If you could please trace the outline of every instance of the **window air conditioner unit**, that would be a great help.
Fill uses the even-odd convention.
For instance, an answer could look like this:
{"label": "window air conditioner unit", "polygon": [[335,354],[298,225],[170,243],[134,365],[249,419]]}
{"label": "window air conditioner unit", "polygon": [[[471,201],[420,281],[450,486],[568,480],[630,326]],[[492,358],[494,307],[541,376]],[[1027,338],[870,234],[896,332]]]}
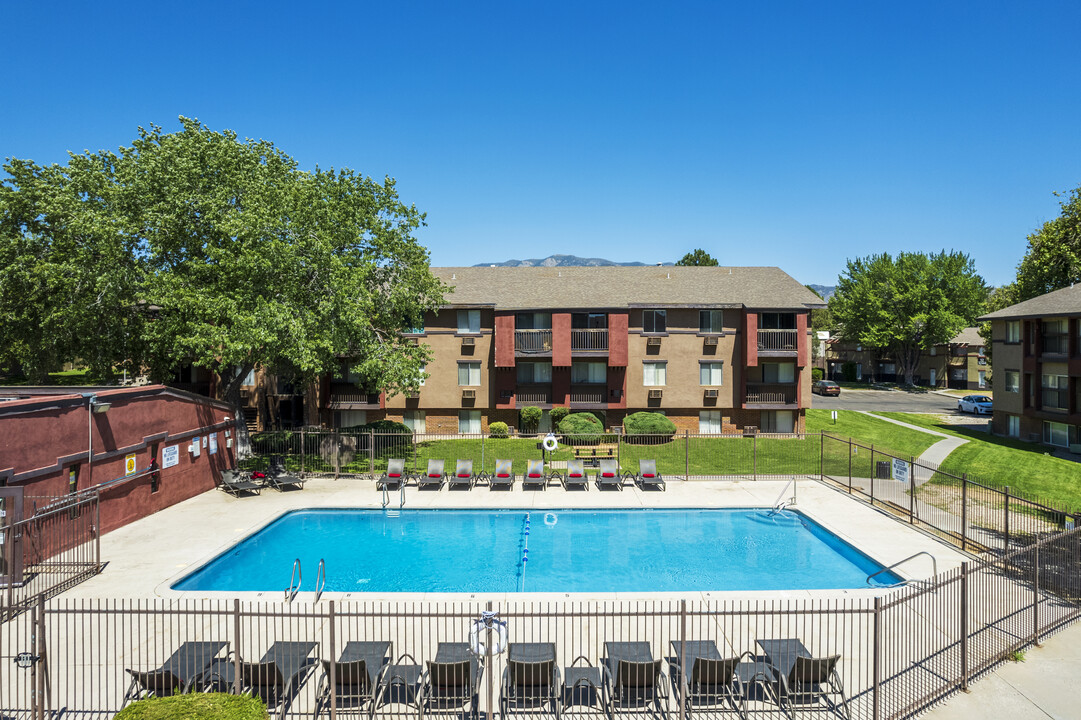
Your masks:
{"label": "window air conditioner unit", "polygon": [[707,336],[705,339],[705,346],[718,346],[718,336]]}
{"label": "window air conditioner unit", "polygon": [[720,392],[716,389],[707,389],[705,392],[705,398],[718,398]]}
{"label": "window air conditioner unit", "polygon": [[663,394],[663,389],[650,389],[648,392],[649,399],[661,399]]}
{"label": "window air conditioner unit", "polygon": [[462,399],[476,399],[476,389],[464,389],[462,392]]}
{"label": "window air conditioner unit", "polygon": [[647,346],[660,346],[662,337],[649,337],[647,341]]}
{"label": "window air conditioner unit", "polygon": [[462,340],[462,346],[475,346],[475,337],[463,337]]}

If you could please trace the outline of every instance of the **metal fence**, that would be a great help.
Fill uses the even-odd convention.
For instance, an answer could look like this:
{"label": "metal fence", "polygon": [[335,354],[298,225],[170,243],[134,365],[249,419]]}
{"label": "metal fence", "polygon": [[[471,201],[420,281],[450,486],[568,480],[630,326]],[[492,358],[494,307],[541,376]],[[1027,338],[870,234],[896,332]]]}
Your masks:
{"label": "metal fence", "polygon": [[[58,716],[110,717],[141,688],[173,673],[194,687],[236,692],[249,688],[268,695],[281,717],[335,716],[346,709],[398,716],[485,713],[492,717],[648,713],[661,720],[683,720],[703,714],[737,717],[844,717],[893,720],[913,716],[968,685],[969,681],[1034,644],[1081,615],[1081,530],[1051,536],[1003,556],[972,562],[918,584],[877,595],[849,596],[837,600],[596,601],[421,603],[329,601],[277,604],[203,600],[37,600],[30,611],[0,626],[0,713],[7,718]],[[260,665],[274,659],[282,676]],[[367,675],[351,663],[365,658]]]}

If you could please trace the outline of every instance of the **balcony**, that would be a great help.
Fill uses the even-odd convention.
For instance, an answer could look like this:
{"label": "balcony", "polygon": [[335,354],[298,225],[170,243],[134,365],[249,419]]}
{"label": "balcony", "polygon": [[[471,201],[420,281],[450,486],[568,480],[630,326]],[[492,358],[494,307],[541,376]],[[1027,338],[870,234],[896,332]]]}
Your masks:
{"label": "balcony", "polygon": [[797,330],[757,329],[757,341],[759,354],[795,354],[797,350]]}
{"label": "balcony", "polygon": [[570,406],[581,406],[585,405],[596,406],[604,406],[607,402],[607,394],[608,390],[606,384],[572,384],[570,395]]}
{"label": "balcony", "polygon": [[515,392],[516,403],[521,404],[537,404],[542,405],[552,403],[552,395],[551,386],[548,384],[536,385],[538,384],[530,384],[528,385],[519,385]]}
{"label": "balcony", "polygon": [[379,409],[380,405],[380,393],[344,393],[332,392],[329,397],[327,408],[333,410],[356,410]]}
{"label": "balcony", "polygon": [[522,354],[551,354],[552,350],[552,329],[543,329],[541,330],[515,330],[515,352]]}
{"label": "balcony", "polygon": [[605,328],[594,328],[590,329],[571,329],[571,348],[572,352],[594,353],[608,353],[608,330]]}
{"label": "balcony", "polygon": [[750,383],[746,385],[745,405],[790,407],[797,406],[797,385],[793,383]]}

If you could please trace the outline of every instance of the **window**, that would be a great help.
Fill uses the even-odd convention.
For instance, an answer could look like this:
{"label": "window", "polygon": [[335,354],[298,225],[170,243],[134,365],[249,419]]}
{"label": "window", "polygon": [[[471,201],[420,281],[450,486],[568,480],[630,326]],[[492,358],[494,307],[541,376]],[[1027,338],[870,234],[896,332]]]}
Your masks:
{"label": "window", "polygon": [[723,385],[723,362],[702,362],[700,365],[700,385],[707,386],[719,386]]}
{"label": "window", "polygon": [[1020,436],[1020,417],[1016,415],[1009,415],[1007,418],[1007,434],[1009,437],[1016,438]]}
{"label": "window", "polygon": [[551,363],[537,362],[522,362],[517,364],[517,382],[523,384],[529,384],[550,383],[552,380],[552,367]]}
{"label": "window", "polygon": [[551,318],[551,313],[517,313],[515,320],[515,329],[524,330],[548,330],[552,329]]}
{"label": "window", "polygon": [[479,386],[481,382],[480,362],[462,362],[458,364],[458,382],[459,386]]}
{"label": "window", "polygon": [[644,386],[662,386],[666,385],[666,362],[643,362],[644,378]]}
{"label": "window", "polygon": [[643,332],[648,333],[663,333],[667,332],[666,325],[666,310],[643,310]]}
{"label": "window", "polygon": [[603,313],[573,313],[571,317],[572,323],[571,325],[572,329],[607,329],[607,314]]}
{"label": "window", "polygon": [[1021,343],[1021,324],[1019,320],[1010,320],[1005,323],[1006,334],[1005,343],[1016,344]]}
{"label": "window", "polygon": [[480,310],[458,310],[458,327],[457,332],[460,334],[478,334],[480,331]]}
{"label": "window", "polygon": [[1069,345],[1068,338],[1068,321],[1064,318],[1059,319],[1045,320],[1042,327],[1043,341],[1043,352],[1054,354],[1067,354]]}
{"label": "window", "polygon": [[481,411],[477,410],[461,410],[459,413],[459,433],[464,434],[476,434],[481,432]]}
{"label": "window", "polygon": [[790,433],[794,432],[795,426],[795,415],[793,411],[762,411],[760,415],[760,431],[768,433]]}
{"label": "window", "polygon": [[1020,391],[1020,372],[1016,370],[1005,370],[1004,373],[1005,387],[1005,391],[1015,393]]}
{"label": "window", "polygon": [[699,329],[701,333],[723,333],[723,311],[719,310],[702,310],[700,313],[700,327]]}
{"label": "window", "polygon": [[414,334],[419,335],[425,333],[425,328],[424,324],[423,319],[421,319],[403,330],[403,334]]}
{"label": "window", "polygon": [[603,384],[607,382],[607,365],[603,362],[573,362],[571,369],[571,380],[572,384]]}
{"label": "window", "polygon": [[1059,409],[1068,409],[1068,376],[1048,374],[1042,374],[1041,388],[1042,406]]}
{"label": "window", "polygon": [[362,410],[342,410],[337,412],[337,424],[339,428],[343,428],[354,427],[366,424],[366,411]]}
{"label": "window", "polygon": [[403,418],[403,423],[408,427],[416,434],[422,434],[426,432],[426,418],[425,411],[418,410],[406,411]]}
{"label": "window", "polygon": [[699,433],[708,434],[719,434],[723,432],[723,420],[721,411],[712,410],[710,411],[700,411],[699,416]]}
{"label": "window", "polygon": [[986,376],[986,372],[981,369],[978,373],[978,386],[980,389],[984,389],[987,387]]}
{"label": "window", "polygon": [[796,317],[794,313],[787,313],[765,312],[758,315],[758,329],[773,329],[796,330]]}
{"label": "window", "polygon": [[1058,447],[1067,447],[1069,444],[1069,426],[1063,423],[1045,421],[1043,424],[1043,443]]}
{"label": "window", "polygon": [[795,363],[770,363],[768,364],[762,364],[762,381],[766,383],[790,383],[795,382]]}

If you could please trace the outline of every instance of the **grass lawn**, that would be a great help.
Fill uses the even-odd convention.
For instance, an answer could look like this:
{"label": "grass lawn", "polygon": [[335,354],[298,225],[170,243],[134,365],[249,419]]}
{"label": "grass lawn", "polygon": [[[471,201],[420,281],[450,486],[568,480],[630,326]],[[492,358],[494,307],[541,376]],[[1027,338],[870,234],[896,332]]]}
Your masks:
{"label": "grass lawn", "polygon": [[995,487],[1010,486],[1011,490],[1021,492],[1033,499],[1042,499],[1056,506],[1068,506],[1071,510],[1081,507],[1081,464],[1049,455],[1043,446],[995,436],[943,423],[936,414],[877,413],[883,415],[948,434],[969,439],[968,443],[953,451],[942,465],[943,471],[957,475],[967,472],[970,479]]}
{"label": "grass lawn", "polygon": [[865,445],[874,445],[875,449],[902,457],[917,456],[939,440],[936,436],[899,426],[860,412],[845,410],[838,410],[836,423],[831,418],[831,411],[823,409],[807,409],[806,414],[806,432],[825,432],[838,437],[850,438]]}

